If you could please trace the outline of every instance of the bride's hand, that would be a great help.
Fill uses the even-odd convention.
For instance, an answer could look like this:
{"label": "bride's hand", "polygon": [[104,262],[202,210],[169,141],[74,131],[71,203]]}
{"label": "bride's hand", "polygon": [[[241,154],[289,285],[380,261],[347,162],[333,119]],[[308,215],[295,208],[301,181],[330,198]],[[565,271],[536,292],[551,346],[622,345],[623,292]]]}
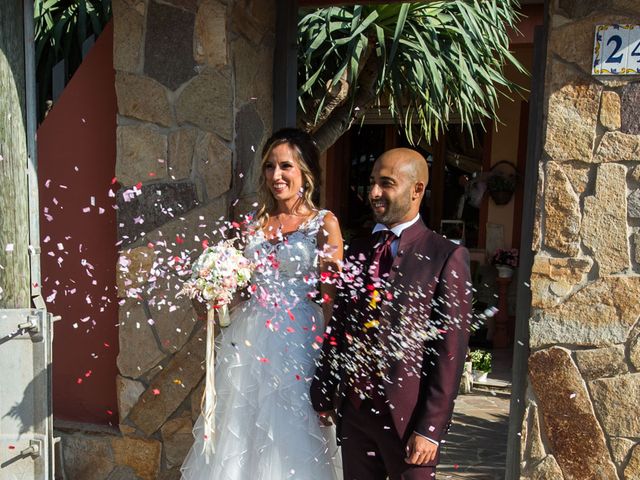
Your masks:
{"label": "bride's hand", "polygon": [[321,426],[331,426],[335,424],[336,423],[335,412],[332,410],[322,412],[318,412],[319,421]]}

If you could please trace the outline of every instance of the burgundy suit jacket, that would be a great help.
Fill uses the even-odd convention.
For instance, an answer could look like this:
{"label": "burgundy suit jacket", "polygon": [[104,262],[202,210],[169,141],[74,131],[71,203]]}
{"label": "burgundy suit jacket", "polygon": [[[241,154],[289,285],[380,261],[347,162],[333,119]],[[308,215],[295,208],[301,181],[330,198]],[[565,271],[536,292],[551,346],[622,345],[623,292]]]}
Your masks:
{"label": "burgundy suit jacket", "polygon": [[[389,403],[394,424],[400,437],[406,440],[413,431],[437,441],[441,440],[449,425],[466,355],[472,311],[472,288],[470,279],[468,250],[429,230],[420,219],[402,233],[388,280],[394,298],[383,302],[375,314],[379,318],[384,349],[383,369],[385,394]],[[355,275],[353,281],[345,281],[338,290],[333,318],[328,325],[310,392],[315,411],[340,410],[346,396],[349,375],[346,366],[354,364],[351,339],[372,314],[369,304],[370,296],[364,281]],[[348,279],[354,264],[366,269],[371,256],[374,242],[373,236],[361,241],[355,241],[349,249],[344,275]]]}

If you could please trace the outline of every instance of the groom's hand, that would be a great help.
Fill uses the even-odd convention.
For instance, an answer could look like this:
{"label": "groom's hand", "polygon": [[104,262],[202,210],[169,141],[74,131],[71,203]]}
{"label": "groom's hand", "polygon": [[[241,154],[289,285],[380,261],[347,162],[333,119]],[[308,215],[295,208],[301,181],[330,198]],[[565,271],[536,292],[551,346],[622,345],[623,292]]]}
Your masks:
{"label": "groom's hand", "polygon": [[410,464],[421,465],[431,462],[435,460],[438,448],[438,445],[427,439],[415,433],[413,433],[408,441],[406,449],[407,455],[405,462]]}
{"label": "groom's hand", "polygon": [[320,421],[321,426],[330,426],[334,424],[335,424],[335,412],[332,410],[327,410],[329,411],[318,412],[318,416]]}

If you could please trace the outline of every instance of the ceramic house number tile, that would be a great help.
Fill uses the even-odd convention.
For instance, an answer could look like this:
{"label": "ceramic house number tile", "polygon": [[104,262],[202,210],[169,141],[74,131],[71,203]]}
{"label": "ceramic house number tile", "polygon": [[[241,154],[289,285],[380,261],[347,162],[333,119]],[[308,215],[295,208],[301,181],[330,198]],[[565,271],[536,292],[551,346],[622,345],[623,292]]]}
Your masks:
{"label": "ceramic house number tile", "polygon": [[640,74],[640,25],[634,25],[629,34],[629,56],[627,62],[627,74]]}
{"label": "ceramic house number tile", "polygon": [[636,25],[622,24],[615,24],[613,25],[598,25],[595,32],[594,51],[592,74],[597,75],[627,75],[640,73],[640,26]]}

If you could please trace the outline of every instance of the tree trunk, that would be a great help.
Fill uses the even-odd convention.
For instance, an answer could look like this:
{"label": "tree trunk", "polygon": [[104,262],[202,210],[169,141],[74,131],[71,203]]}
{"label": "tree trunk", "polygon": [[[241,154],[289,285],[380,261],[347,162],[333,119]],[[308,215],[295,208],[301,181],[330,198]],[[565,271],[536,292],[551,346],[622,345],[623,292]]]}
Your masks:
{"label": "tree trunk", "polygon": [[[332,115],[337,108],[345,104],[351,94],[352,87],[353,85],[347,82],[349,69],[346,69],[336,85],[331,88],[325,99],[325,104],[316,119],[315,113],[321,100],[315,98],[311,100],[312,105],[309,105],[306,114],[299,108],[298,117],[298,127],[306,131],[319,131],[323,125]],[[376,44],[376,39],[369,38],[366,50],[359,60],[357,76],[356,76],[358,84],[362,84],[361,76],[368,66],[370,58],[373,54]],[[365,78],[364,81],[367,85],[376,80],[378,73],[376,70],[370,70],[367,74],[375,74],[375,78]]]}
{"label": "tree trunk", "polygon": [[359,77],[359,81],[353,102],[353,108],[352,110],[349,98],[339,107],[335,108],[325,123],[320,126],[313,134],[315,140],[320,151],[324,152],[332,145],[351,127],[352,123],[363,115],[365,108],[369,106],[376,98],[376,88],[375,84],[377,79],[379,66],[379,58],[375,55],[370,55]]}
{"label": "tree trunk", "polygon": [[27,169],[28,165],[26,127],[25,47],[24,43],[23,0],[4,0],[0,14],[0,308],[30,308],[30,272],[28,252],[29,238],[29,225]]}

